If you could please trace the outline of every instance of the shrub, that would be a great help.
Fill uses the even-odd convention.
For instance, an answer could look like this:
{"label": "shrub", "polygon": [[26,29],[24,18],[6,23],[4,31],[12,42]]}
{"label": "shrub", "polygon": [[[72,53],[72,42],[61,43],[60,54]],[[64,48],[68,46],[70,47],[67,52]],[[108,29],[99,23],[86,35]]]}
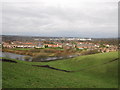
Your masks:
{"label": "shrub", "polygon": [[45,49],[44,52],[47,53],[55,53],[57,51],[54,49]]}
{"label": "shrub", "polygon": [[25,56],[24,59],[25,61],[29,61],[30,60],[30,56]]}
{"label": "shrub", "polygon": [[81,55],[86,55],[99,53],[98,50],[89,50],[87,51],[83,51],[82,50]]}
{"label": "shrub", "polygon": [[40,49],[34,49],[30,50],[30,52],[40,52],[42,50]]}
{"label": "shrub", "polygon": [[43,60],[49,56],[46,54],[40,54],[35,56],[34,56],[32,60],[33,61],[37,62],[41,61],[45,61]]}

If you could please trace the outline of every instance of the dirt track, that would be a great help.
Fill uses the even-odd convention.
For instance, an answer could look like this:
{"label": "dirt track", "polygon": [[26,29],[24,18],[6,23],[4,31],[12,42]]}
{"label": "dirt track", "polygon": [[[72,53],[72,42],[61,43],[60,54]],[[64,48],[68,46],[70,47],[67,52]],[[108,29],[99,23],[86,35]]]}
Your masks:
{"label": "dirt track", "polygon": [[5,62],[17,63],[18,62],[6,59],[0,59],[0,61]]}
{"label": "dirt track", "polygon": [[43,67],[52,69],[60,71],[69,72],[74,72],[72,71],[64,70],[55,68],[53,67],[48,66],[50,65],[31,65],[34,66],[39,67]]}

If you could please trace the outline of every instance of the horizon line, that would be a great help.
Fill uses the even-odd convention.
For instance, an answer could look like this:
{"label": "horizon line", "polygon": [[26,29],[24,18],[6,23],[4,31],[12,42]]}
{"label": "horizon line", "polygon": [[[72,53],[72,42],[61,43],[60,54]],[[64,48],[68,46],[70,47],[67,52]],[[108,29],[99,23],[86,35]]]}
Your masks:
{"label": "horizon line", "polygon": [[74,38],[120,38],[119,36],[117,37],[84,37],[72,36],[46,36],[34,35],[16,35],[12,34],[14,35],[8,34],[1,34],[1,36],[20,36],[33,37],[58,37],[71,38],[69,37]]}

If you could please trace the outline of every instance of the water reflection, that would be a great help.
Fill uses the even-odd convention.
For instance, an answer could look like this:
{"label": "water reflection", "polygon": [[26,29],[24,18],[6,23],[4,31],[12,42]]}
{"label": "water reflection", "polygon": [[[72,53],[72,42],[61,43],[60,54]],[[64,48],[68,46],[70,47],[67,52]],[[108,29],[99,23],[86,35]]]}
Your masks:
{"label": "water reflection", "polygon": [[[26,55],[21,55],[7,52],[0,52],[0,57],[4,57],[14,59],[26,61],[32,61],[33,57]],[[65,58],[72,58],[77,56],[79,55],[68,55],[70,56],[62,57],[63,56],[58,57],[54,57],[42,58],[41,58],[36,61],[50,61],[57,60],[61,60]]]}
{"label": "water reflection", "polygon": [[[21,60],[25,61],[25,57],[27,57],[27,55],[21,55],[12,53],[6,52],[0,52],[0,57],[4,57],[14,59]],[[27,61],[32,61],[32,57],[28,56],[31,58]]]}

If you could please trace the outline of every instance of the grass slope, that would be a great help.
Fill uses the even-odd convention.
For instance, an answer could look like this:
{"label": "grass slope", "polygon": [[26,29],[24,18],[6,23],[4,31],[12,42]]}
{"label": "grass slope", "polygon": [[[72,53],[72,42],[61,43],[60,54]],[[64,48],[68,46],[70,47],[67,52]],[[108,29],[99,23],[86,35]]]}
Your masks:
{"label": "grass slope", "polygon": [[[108,62],[116,58],[118,58],[118,53],[116,52],[109,52],[111,53],[106,53],[91,55],[84,56],[80,56],[75,58],[63,60],[47,62],[29,62],[14,60],[18,62],[19,63],[15,63],[3,62],[3,88],[117,88],[118,86],[118,81],[117,83],[118,78],[117,77],[118,61]],[[68,70],[72,70],[77,72],[64,72],[50,69],[41,67],[34,67],[31,65],[47,65],[61,69]],[[109,63],[106,63],[107,62]],[[104,64],[105,63],[107,64]]]}

